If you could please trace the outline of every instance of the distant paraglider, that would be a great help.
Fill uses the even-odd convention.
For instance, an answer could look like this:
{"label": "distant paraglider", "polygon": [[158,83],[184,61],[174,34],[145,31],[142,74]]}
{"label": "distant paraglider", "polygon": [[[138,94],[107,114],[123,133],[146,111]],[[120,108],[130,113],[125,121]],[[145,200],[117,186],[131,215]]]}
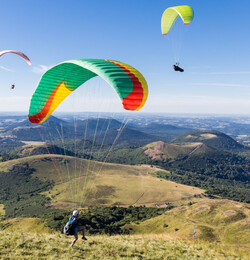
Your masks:
{"label": "distant paraglider", "polygon": [[15,87],[15,85],[13,83],[11,86],[11,89],[14,89]]}
{"label": "distant paraglider", "polygon": [[23,58],[28,64],[29,65],[31,65],[31,62],[29,58],[23,53],[18,51],[10,50],[5,50],[0,52],[0,56],[1,56],[7,53],[12,53],[17,55]]}
{"label": "distant paraglider", "polygon": [[[190,6],[184,5],[182,6],[178,6],[167,8],[164,12],[161,19],[161,30],[163,35],[167,35],[173,26],[177,18],[180,17],[182,20],[184,24],[190,24],[193,19],[194,13],[193,14],[193,10]],[[173,67],[175,71],[184,72],[184,70],[183,69],[179,67],[179,63],[177,62]]]}

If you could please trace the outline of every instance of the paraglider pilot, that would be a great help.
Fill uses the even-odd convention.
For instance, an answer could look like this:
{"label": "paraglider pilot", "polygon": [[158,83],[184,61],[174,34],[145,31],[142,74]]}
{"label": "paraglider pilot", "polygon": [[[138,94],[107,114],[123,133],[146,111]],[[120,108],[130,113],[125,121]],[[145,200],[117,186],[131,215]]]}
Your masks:
{"label": "paraglider pilot", "polygon": [[66,228],[67,230],[67,226],[70,226],[71,232],[70,230],[70,234],[74,235],[74,239],[71,244],[70,247],[70,248],[74,248],[73,247],[75,243],[78,239],[78,232],[81,231],[82,231],[82,239],[87,240],[87,238],[85,236],[86,229],[85,226],[82,226],[78,225],[79,210],[74,210],[71,217],[70,218],[68,222],[64,228],[64,233],[67,234],[65,231]]}
{"label": "paraglider pilot", "polygon": [[72,220],[75,226],[74,231],[74,240],[72,242],[70,247],[73,248],[73,247],[75,243],[78,239],[78,232],[81,231],[82,231],[82,236],[83,234],[82,238],[83,240],[87,240],[87,238],[85,236],[86,229],[85,226],[82,226],[78,225],[77,220],[79,216],[79,212],[78,210],[74,210],[71,218],[71,222]]}
{"label": "paraglider pilot", "polygon": [[179,63],[177,61],[173,66],[173,67],[175,71],[184,72],[184,69],[183,69],[179,67]]}

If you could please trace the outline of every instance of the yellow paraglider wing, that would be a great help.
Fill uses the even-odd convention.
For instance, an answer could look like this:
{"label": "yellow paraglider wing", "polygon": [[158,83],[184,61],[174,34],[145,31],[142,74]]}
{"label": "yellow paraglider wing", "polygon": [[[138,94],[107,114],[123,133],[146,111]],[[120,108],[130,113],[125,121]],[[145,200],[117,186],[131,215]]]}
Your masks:
{"label": "yellow paraglider wing", "polygon": [[189,24],[192,20],[194,15],[191,7],[186,5],[184,6],[179,6],[167,8],[164,12],[162,16],[161,22],[161,26],[162,34],[164,35],[168,34],[168,33],[172,27],[178,17],[180,16],[184,23],[185,24]]}

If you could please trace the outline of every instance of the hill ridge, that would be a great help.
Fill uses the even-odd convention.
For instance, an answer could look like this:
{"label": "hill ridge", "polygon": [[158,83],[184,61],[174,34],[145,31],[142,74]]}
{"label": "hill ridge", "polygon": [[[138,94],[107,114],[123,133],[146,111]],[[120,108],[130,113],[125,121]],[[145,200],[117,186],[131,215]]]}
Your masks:
{"label": "hill ridge", "polygon": [[243,150],[248,148],[239,143],[229,136],[224,133],[221,132],[216,130],[193,130],[195,131],[190,131],[183,134],[173,140],[172,143],[182,143],[197,142],[201,142],[207,145],[208,146],[226,151],[230,151]]}

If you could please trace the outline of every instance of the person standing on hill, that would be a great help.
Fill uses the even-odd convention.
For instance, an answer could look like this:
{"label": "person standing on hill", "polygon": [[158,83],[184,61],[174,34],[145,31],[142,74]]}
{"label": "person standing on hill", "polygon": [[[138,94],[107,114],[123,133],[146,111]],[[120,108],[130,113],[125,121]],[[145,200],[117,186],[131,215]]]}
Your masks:
{"label": "person standing on hill", "polygon": [[[79,210],[74,210],[72,214],[72,215],[64,228],[64,233],[68,235],[70,234],[72,234],[74,235],[74,239],[71,244],[70,247],[70,248],[74,248],[73,247],[75,243],[78,239],[78,232],[81,231],[82,231],[82,239],[87,240],[87,238],[85,236],[86,229],[85,226],[82,226],[78,225]],[[67,233],[68,231],[68,234]]]}

